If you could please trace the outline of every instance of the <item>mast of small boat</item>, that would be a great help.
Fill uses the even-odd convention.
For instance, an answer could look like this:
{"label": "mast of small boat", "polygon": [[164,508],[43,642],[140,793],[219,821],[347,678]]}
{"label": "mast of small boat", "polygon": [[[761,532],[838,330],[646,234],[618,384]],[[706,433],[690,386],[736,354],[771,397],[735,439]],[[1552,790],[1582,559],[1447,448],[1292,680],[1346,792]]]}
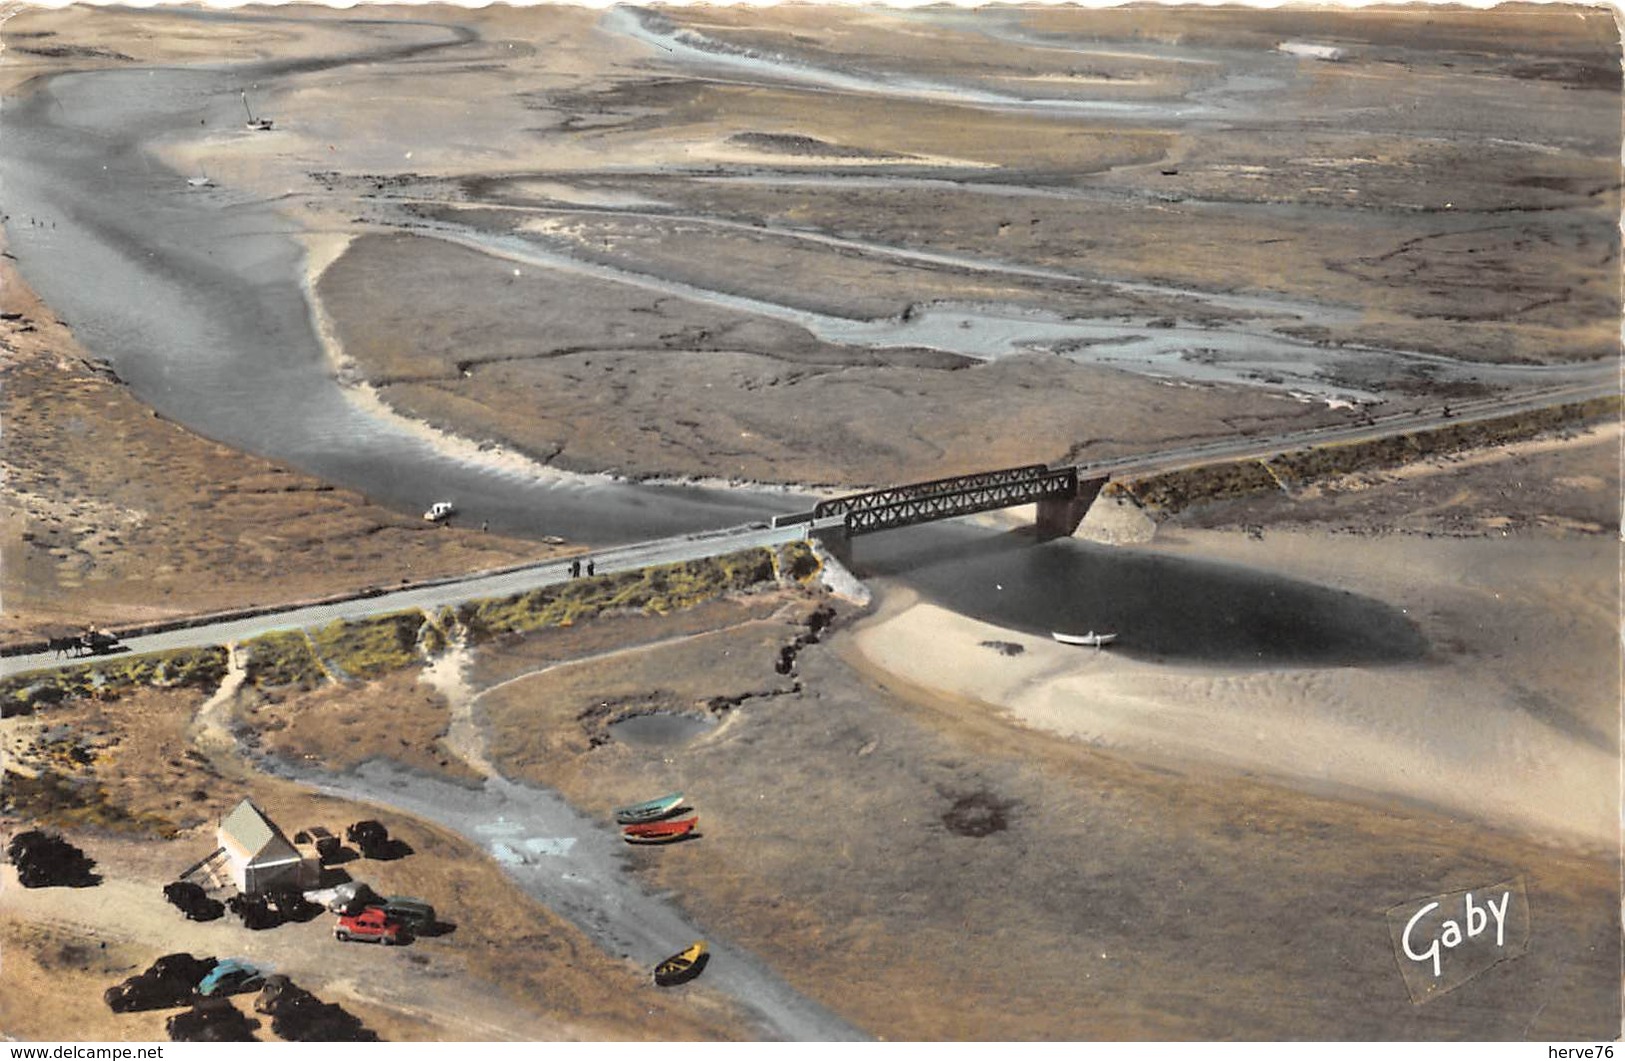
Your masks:
{"label": "mast of small boat", "polygon": [[255,124],[255,119],[249,106],[246,99],[246,90],[241,90],[240,94],[247,116],[249,125]]}

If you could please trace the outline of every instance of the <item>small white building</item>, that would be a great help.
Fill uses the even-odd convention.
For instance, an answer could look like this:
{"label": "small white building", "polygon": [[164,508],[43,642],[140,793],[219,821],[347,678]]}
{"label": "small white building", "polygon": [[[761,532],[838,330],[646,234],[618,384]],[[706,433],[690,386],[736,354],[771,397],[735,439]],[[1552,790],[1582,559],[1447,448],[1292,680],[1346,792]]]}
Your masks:
{"label": "small white building", "polygon": [[287,887],[303,890],[320,886],[321,866],[315,858],[302,855],[275,824],[251,800],[245,799],[222,820],[217,831],[219,854],[224,857],[226,873],[242,894],[255,895],[278,888]]}

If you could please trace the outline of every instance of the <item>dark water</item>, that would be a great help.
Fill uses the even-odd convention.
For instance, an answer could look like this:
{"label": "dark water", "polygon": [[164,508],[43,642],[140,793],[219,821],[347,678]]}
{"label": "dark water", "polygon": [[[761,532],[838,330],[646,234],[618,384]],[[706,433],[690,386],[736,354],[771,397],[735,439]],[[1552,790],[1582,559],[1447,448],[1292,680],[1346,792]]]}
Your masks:
{"label": "dark water", "polygon": [[993,624],[1034,634],[1116,632],[1120,637],[1109,650],[1145,659],[1255,665],[1364,665],[1397,663],[1421,659],[1428,646],[1413,623],[1394,606],[1355,594],[1236,565],[1195,561],[1121,547],[1098,546],[1069,539],[1038,543],[1029,533],[991,533],[971,527],[941,525],[861,537],[853,543],[858,573],[896,578],[946,608]]}
{"label": "dark water", "polygon": [[610,724],[607,729],[614,738],[633,746],[644,747],[668,747],[683,744],[714,727],[714,721],[696,716],[665,713],[655,713],[630,717]]}

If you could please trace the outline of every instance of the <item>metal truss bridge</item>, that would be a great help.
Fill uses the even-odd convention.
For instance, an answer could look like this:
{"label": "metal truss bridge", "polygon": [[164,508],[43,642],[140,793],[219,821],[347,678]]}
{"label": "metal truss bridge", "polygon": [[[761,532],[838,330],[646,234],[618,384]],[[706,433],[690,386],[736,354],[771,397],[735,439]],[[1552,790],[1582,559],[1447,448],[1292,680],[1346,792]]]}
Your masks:
{"label": "metal truss bridge", "polygon": [[1026,504],[1060,501],[1070,502],[1079,497],[1079,479],[1076,467],[1050,468],[1044,465],[1027,465],[892,487],[819,502],[813,514],[814,522],[845,516],[845,533],[849,537]]}

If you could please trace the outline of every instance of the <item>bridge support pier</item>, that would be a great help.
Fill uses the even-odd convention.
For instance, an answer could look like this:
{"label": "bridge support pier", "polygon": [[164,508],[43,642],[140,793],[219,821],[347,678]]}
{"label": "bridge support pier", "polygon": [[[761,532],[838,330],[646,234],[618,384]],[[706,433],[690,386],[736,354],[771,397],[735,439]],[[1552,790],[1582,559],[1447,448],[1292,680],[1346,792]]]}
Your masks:
{"label": "bridge support pier", "polygon": [[1098,479],[1079,480],[1075,496],[1043,499],[1037,501],[1036,531],[1040,541],[1073,535],[1107,480],[1106,476]]}
{"label": "bridge support pier", "polygon": [[812,538],[840,564],[851,571],[852,566],[852,538],[845,526],[838,526],[812,531]]}

